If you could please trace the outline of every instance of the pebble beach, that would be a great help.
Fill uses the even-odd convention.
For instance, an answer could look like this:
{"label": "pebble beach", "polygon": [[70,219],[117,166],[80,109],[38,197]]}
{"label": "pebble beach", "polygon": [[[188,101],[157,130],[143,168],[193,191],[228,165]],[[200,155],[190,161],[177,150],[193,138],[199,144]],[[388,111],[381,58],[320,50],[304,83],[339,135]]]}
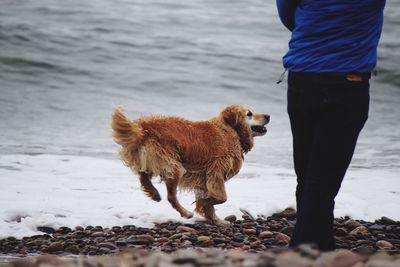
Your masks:
{"label": "pebble beach", "polygon": [[11,237],[0,240],[0,253],[4,256],[15,257],[2,264],[10,266],[41,266],[42,263],[51,265],[72,266],[78,265],[78,259],[89,262],[87,266],[255,266],[352,266],[356,267],[371,266],[400,266],[400,222],[384,217],[371,222],[344,217],[335,219],[335,235],[337,250],[324,254],[311,245],[303,245],[293,251],[287,247],[296,219],[296,211],[288,208],[270,216],[254,216],[243,209],[242,219],[232,215],[225,218],[231,224],[224,226],[211,225],[206,221],[199,221],[193,224],[187,224],[172,221],[156,224],[152,228],[138,227],[134,225],[116,226],[109,228],[98,226],[77,227],[73,229],[66,227],[55,229],[48,227],[39,227],[43,234],[18,239]]}

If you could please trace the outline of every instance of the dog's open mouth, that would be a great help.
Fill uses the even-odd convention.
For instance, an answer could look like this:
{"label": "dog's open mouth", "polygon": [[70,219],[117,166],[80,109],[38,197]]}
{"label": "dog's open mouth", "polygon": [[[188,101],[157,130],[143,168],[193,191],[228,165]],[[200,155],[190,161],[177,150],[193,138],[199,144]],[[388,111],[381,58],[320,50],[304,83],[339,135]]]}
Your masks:
{"label": "dog's open mouth", "polygon": [[251,130],[257,133],[264,134],[267,132],[267,128],[265,126],[261,126],[255,125],[256,126],[251,126]]}

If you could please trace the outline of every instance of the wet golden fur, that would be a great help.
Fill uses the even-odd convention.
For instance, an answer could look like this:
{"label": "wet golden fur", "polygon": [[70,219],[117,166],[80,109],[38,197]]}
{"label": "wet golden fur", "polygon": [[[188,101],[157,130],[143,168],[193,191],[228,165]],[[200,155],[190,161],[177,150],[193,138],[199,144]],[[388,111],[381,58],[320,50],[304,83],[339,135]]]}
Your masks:
{"label": "wet golden fur", "polygon": [[[194,191],[196,196],[196,212],[214,222],[220,222],[215,213],[213,205],[225,202],[227,198],[224,183],[239,172],[243,161],[243,155],[253,148],[253,136],[252,131],[246,120],[246,113],[249,108],[239,105],[233,105],[224,109],[218,116],[207,121],[195,122],[176,117],[148,116],[132,121],[127,119],[120,108],[115,109],[112,116],[112,123],[113,135],[115,142],[121,145],[120,156],[124,163],[139,175],[143,191],[155,201],[161,201],[160,196],[156,188],[152,185],[151,180],[152,176],[160,176],[167,186],[168,200],[171,204],[183,217],[190,218],[193,214],[182,207],[176,197],[176,189],[178,188]],[[262,121],[261,126],[269,122],[269,115],[253,114],[254,120]]]}

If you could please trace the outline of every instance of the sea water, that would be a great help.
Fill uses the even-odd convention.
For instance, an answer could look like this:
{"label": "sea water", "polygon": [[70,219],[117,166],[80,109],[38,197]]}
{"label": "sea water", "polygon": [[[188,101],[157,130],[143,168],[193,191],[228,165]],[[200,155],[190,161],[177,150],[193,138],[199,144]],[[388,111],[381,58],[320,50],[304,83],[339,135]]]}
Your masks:
{"label": "sea water", "polygon": [[[283,70],[281,59],[286,50],[290,34],[280,23],[274,1],[248,0],[243,1],[115,0],[25,1],[3,0],[0,17],[0,236],[35,234],[37,226],[138,224],[148,225],[157,220],[180,219],[165,199],[165,187],[156,183],[164,199],[161,203],[152,202],[141,194],[137,179],[118,159],[118,146],[111,140],[110,117],[113,106],[125,105],[127,115],[132,119],[151,114],[173,115],[193,120],[204,120],[217,115],[227,104],[238,103],[250,105],[258,112],[271,114],[271,122],[266,136],[256,138],[254,149],[247,155],[242,171],[227,184],[228,202],[216,207],[221,215],[240,214],[239,209],[244,208],[255,214],[267,214],[287,206],[294,206],[295,175],[293,169],[291,135],[286,109],[286,83],[276,84]],[[371,102],[369,119],[359,139],[355,154],[336,203],[336,216],[350,215],[362,219],[373,219],[385,215],[400,220],[400,129],[399,125],[400,85],[400,0],[392,0],[387,3],[384,28],[379,48],[378,75],[371,80]],[[191,194],[180,194],[183,204],[193,210]]]}

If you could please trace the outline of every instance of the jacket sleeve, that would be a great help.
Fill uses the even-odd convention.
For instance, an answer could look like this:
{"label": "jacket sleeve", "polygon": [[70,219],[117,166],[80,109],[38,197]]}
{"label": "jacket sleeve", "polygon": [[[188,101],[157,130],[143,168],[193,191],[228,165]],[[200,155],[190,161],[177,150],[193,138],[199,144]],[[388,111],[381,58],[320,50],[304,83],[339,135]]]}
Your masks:
{"label": "jacket sleeve", "polygon": [[301,0],[277,0],[277,4],[278,12],[280,19],[285,26],[291,31],[293,31],[295,22],[295,11]]}

